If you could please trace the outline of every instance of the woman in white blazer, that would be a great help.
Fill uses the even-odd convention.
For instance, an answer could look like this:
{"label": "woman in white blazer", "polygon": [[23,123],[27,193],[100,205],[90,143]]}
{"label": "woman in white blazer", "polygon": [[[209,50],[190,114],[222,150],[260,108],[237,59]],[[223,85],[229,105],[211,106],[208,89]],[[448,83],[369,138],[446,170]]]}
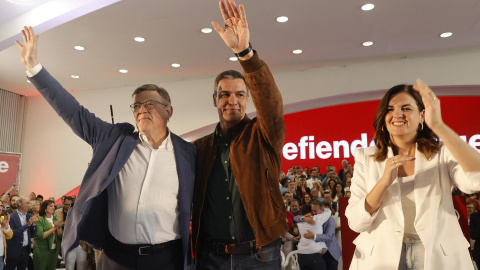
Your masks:
{"label": "woman in white blazer", "polygon": [[429,87],[417,79],[417,85],[399,85],[392,88],[387,92],[381,101],[374,119],[375,139],[375,146],[355,149],[355,173],[352,179],[351,197],[345,214],[351,229],[361,234],[354,241],[356,248],[350,269],[386,270],[409,269],[474,269],[468,250],[469,244],[461,231],[453,205],[451,191],[453,184],[468,194],[480,189],[480,154],[466,143],[451,129],[443,121],[441,116],[440,101]]}

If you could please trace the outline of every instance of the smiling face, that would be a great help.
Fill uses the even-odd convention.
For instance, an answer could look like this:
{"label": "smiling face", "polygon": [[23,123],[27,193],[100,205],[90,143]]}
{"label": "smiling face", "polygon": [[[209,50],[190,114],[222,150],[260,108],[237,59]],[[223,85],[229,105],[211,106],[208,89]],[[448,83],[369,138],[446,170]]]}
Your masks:
{"label": "smiling face", "polygon": [[[173,110],[172,106],[170,105],[165,106],[159,103],[156,103],[156,107],[148,110],[142,105],[138,111],[134,112],[135,121],[139,132],[145,135],[151,134],[160,130],[165,130],[167,123],[168,119],[172,116]],[[166,104],[168,104],[160,95],[157,91],[143,91],[135,95],[135,99],[134,102],[137,103],[148,101],[157,101]]]}
{"label": "smiling face", "polygon": [[385,118],[385,125],[393,141],[399,140],[411,142],[415,140],[419,124],[424,121],[424,115],[423,111],[419,111],[419,109],[414,98],[405,92],[402,92],[392,97],[389,101]]}
{"label": "smiling face", "polygon": [[55,205],[54,203],[50,203],[47,207],[45,211],[47,214],[52,215],[55,211]]}
{"label": "smiling face", "polygon": [[244,118],[249,99],[248,98],[247,88],[245,83],[242,79],[238,78],[236,79],[223,79],[218,83],[216,94],[213,95],[214,106],[217,107],[221,126],[227,129],[233,126],[239,122]]}

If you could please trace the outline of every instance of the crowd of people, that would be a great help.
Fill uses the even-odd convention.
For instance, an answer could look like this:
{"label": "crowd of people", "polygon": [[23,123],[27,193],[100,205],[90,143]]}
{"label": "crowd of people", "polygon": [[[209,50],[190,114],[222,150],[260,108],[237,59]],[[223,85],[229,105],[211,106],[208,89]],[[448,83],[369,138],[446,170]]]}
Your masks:
{"label": "crowd of people", "polygon": [[[50,197],[45,201],[42,195],[36,195],[34,191],[27,196],[18,195],[18,190],[13,186],[2,194],[0,208],[0,222],[1,226],[0,243],[0,270],[5,269],[55,269],[60,266],[61,259],[60,254],[61,242],[63,234],[64,226],[70,208],[74,203],[76,199],[76,195],[68,196],[62,196],[62,204],[55,204],[55,198]],[[66,269],[75,270],[87,269],[87,260],[91,262],[92,268],[95,269],[95,258],[92,250],[85,242],[81,241],[80,245],[75,249],[66,254],[65,261],[65,265]]]}
{"label": "crowd of people", "polygon": [[[64,197],[63,208],[55,210],[54,200],[45,200],[38,196],[11,196],[6,202],[9,208],[1,221],[2,236],[6,241],[6,269],[24,269],[28,261],[33,238],[33,263],[35,268],[48,269],[55,265],[60,248],[68,266],[73,261],[84,261],[85,253],[82,241],[102,250],[101,265],[104,269],[190,269],[195,265],[197,269],[277,269],[281,267],[280,247],[283,239],[283,250],[286,255],[298,248],[298,260],[301,269],[341,269],[340,215],[345,215],[352,230],[361,235],[354,241],[356,248],[350,269],[406,269],[413,264],[421,269],[472,269],[466,243],[455,215],[451,195],[451,186],[456,185],[463,191],[480,191],[480,155],[442,121],[439,100],[430,88],[418,80],[416,85],[399,85],[390,89],[382,99],[374,118],[375,146],[354,149],[356,169],[344,159],[338,174],[335,166],[328,165],[323,175],[318,166],[311,168],[291,167],[286,174],[280,173],[282,148],[285,140],[285,127],[282,96],[267,65],[252,47],[244,6],[225,0],[219,6],[225,28],[216,22],[211,22],[218,34],[239,60],[243,73],[232,70],[223,71],[215,79],[212,100],[220,119],[215,130],[191,144],[171,132],[167,124],[173,113],[170,97],[166,89],[150,84],[141,85],[132,93],[134,103],[130,105],[137,127],[126,123],[111,124],[98,118],[79,103],[47,70],[39,61],[37,55],[38,37],[30,26],[22,30],[23,43],[16,41],[29,80],[71,129],[94,149],[93,156],[83,179],[78,198]],[[256,118],[250,119],[246,114],[250,94],[256,109]],[[339,212],[340,197],[350,197],[345,213]],[[471,225],[478,224],[478,218],[472,213]],[[38,206],[31,210],[31,201],[40,201]]]}

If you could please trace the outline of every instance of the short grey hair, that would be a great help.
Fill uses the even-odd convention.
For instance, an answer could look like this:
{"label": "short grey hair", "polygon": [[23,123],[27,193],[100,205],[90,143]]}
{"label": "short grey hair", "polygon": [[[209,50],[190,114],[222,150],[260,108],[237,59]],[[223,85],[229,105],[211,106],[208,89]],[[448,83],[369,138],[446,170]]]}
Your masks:
{"label": "short grey hair", "polygon": [[23,203],[25,199],[28,199],[26,198],[30,199],[30,196],[28,195],[21,195],[23,196],[19,196],[15,201],[15,202],[17,205],[17,207],[19,202]]}

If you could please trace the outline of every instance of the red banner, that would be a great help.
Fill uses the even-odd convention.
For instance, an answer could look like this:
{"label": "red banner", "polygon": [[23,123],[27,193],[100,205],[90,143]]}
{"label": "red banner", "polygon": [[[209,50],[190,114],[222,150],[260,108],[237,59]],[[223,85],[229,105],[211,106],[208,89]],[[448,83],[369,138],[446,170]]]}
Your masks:
{"label": "red banner", "polygon": [[14,184],[18,185],[21,158],[21,154],[5,153],[0,153],[0,195],[7,190]]}

